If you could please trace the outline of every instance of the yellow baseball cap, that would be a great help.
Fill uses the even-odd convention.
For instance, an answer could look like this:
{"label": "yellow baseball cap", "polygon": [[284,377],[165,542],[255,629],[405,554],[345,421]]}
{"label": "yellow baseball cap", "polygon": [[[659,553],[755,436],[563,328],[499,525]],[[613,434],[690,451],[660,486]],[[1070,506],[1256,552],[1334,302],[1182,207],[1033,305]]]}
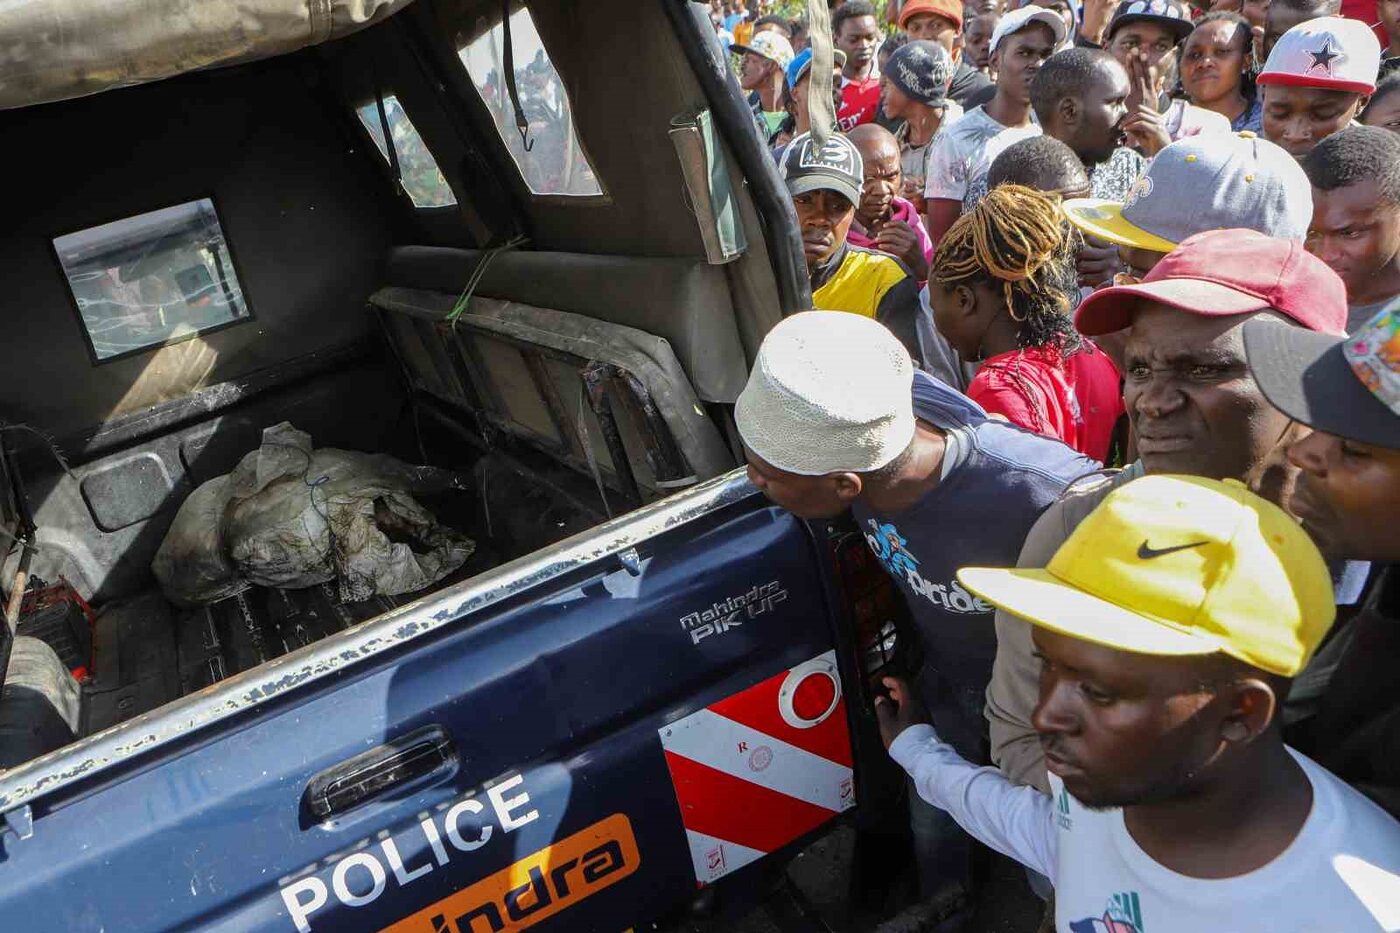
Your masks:
{"label": "yellow baseball cap", "polygon": [[1328,569],[1320,553],[1294,519],[1238,482],[1187,476],[1158,475],[1139,478],[1113,491],[1072,533],[1043,569],[962,568],[957,576],[970,591],[1031,623],[1071,637],[1132,653],[1178,656],[1224,653],[1265,671],[1291,677],[1303,668],[1335,620],[1334,594]]}

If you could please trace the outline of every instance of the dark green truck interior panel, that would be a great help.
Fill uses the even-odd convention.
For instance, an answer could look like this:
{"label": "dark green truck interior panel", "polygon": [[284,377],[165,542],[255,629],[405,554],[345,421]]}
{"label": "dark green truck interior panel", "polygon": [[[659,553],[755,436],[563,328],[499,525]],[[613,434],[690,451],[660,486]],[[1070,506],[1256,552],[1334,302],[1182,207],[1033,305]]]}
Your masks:
{"label": "dark green truck interior panel", "polygon": [[[27,157],[0,230],[0,289],[12,325],[0,347],[0,423],[26,427],[0,430],[36,526],[30,575],[49,584],[67,579],[96,612],[94,666],[64,742],[133,716],[420,595],[345,605],[326,587],[288,592],[254,589],[234,603],[181,609],[163,598],[149,567],[181,503],[197,485],[230,471],[271,426],[288,420],[322,446],[377,452],[458,471],[465,486],[424,501],[440,520],[478,543],[472,558],[440,586],[471,576],[739,464],[730,413],[762,333],[778,318],[778,291],[754,199],[741,183],[733,196],[749,249],[726,265],[709,265],[669,133],[672,121],[707,104],[661,4],[627,5],[656,42],[640,49],[610,27],[610,18],[568,2],[532,5],[530,13],[571,103],[575,131],[604,192],[592,197],[532,196],[456,51],[499,21],[500,5],[469,0],[422,0],[362,33],[277,58],[0,113],[0,134]],[[248,316],[171,341],[102,358],[55,247],[55,238],[209,198]],[[415,210],[356,112],[384,95],[398,102],[442,170],[456,205]],[[0,568],[0,588],[12,589],[23,549],[11,549]],[[51,728],[34,747],[17,747],[8,764],[54,748]],[[141,262],[128,256],[106,273],[118,280]],[[533,341],[522,321],[558,326]],[[166,308],[153,301],[139,312],[165,320]],[[520,234],[528,238],[508,252],[488,252]],[[469,302],[461,296],[485,263]],[[627,69],[591,66],[628,59]]]}

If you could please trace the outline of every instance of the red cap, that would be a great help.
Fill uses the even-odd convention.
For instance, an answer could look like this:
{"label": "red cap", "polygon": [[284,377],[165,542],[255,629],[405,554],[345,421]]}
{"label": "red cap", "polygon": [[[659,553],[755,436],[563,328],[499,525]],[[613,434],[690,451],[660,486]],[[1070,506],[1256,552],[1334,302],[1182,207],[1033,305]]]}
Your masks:
{"label": "red cap", "polygon": [[1088,337],[1121,331],[1132,323],[1132,313],[1140,300],[1151,300],[1197,315],[1218,317],[1271,309],[1314,331],[1344,336],[1348,308],[1344,284],[1334,271],[1294,241],[1270,237],[1252,230],[1230,229],[1203,232],[1187,238],[1161,260],[1139,284],[1111,287],[1094,293],[1081,304],[1074,318],[1077,330]]}
{"label": "red cap", "polygon": [[963,21],[963,5],[961,0],[907,0],[899,14],[899,25],[901,29],[907,29],[907,23],[914,16],[928,13],[932,13],[950,21],[961,31]]}

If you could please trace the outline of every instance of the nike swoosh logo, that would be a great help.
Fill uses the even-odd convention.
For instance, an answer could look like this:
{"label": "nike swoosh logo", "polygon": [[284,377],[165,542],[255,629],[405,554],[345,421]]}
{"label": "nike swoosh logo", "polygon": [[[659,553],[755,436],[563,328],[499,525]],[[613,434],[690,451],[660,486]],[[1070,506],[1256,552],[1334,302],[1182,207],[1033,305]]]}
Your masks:
{"label": "nike swoosh logo", "polygon": [[1149,560],[1176,552],[1201,546],[1210,543],[1209,541],[1202,541],[1158,549],[1152,548],[1145,539],[1138,549],[1137,555],[1140,560]]}

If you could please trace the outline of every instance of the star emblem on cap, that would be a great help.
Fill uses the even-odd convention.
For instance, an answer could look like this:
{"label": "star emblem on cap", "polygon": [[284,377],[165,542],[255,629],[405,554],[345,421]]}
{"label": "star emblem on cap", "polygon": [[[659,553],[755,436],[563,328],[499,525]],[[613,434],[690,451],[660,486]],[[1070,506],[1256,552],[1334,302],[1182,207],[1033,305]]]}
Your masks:
{"label": "star emblem on cap", "polygon": [[1320,68],[1330,75],[1332,61],[1340,56],[1333,48],[1330,37],[1326,37],[1321,47],[1308,53],[1314,59],[1308,69],[1309,73],[1315,68]]}

